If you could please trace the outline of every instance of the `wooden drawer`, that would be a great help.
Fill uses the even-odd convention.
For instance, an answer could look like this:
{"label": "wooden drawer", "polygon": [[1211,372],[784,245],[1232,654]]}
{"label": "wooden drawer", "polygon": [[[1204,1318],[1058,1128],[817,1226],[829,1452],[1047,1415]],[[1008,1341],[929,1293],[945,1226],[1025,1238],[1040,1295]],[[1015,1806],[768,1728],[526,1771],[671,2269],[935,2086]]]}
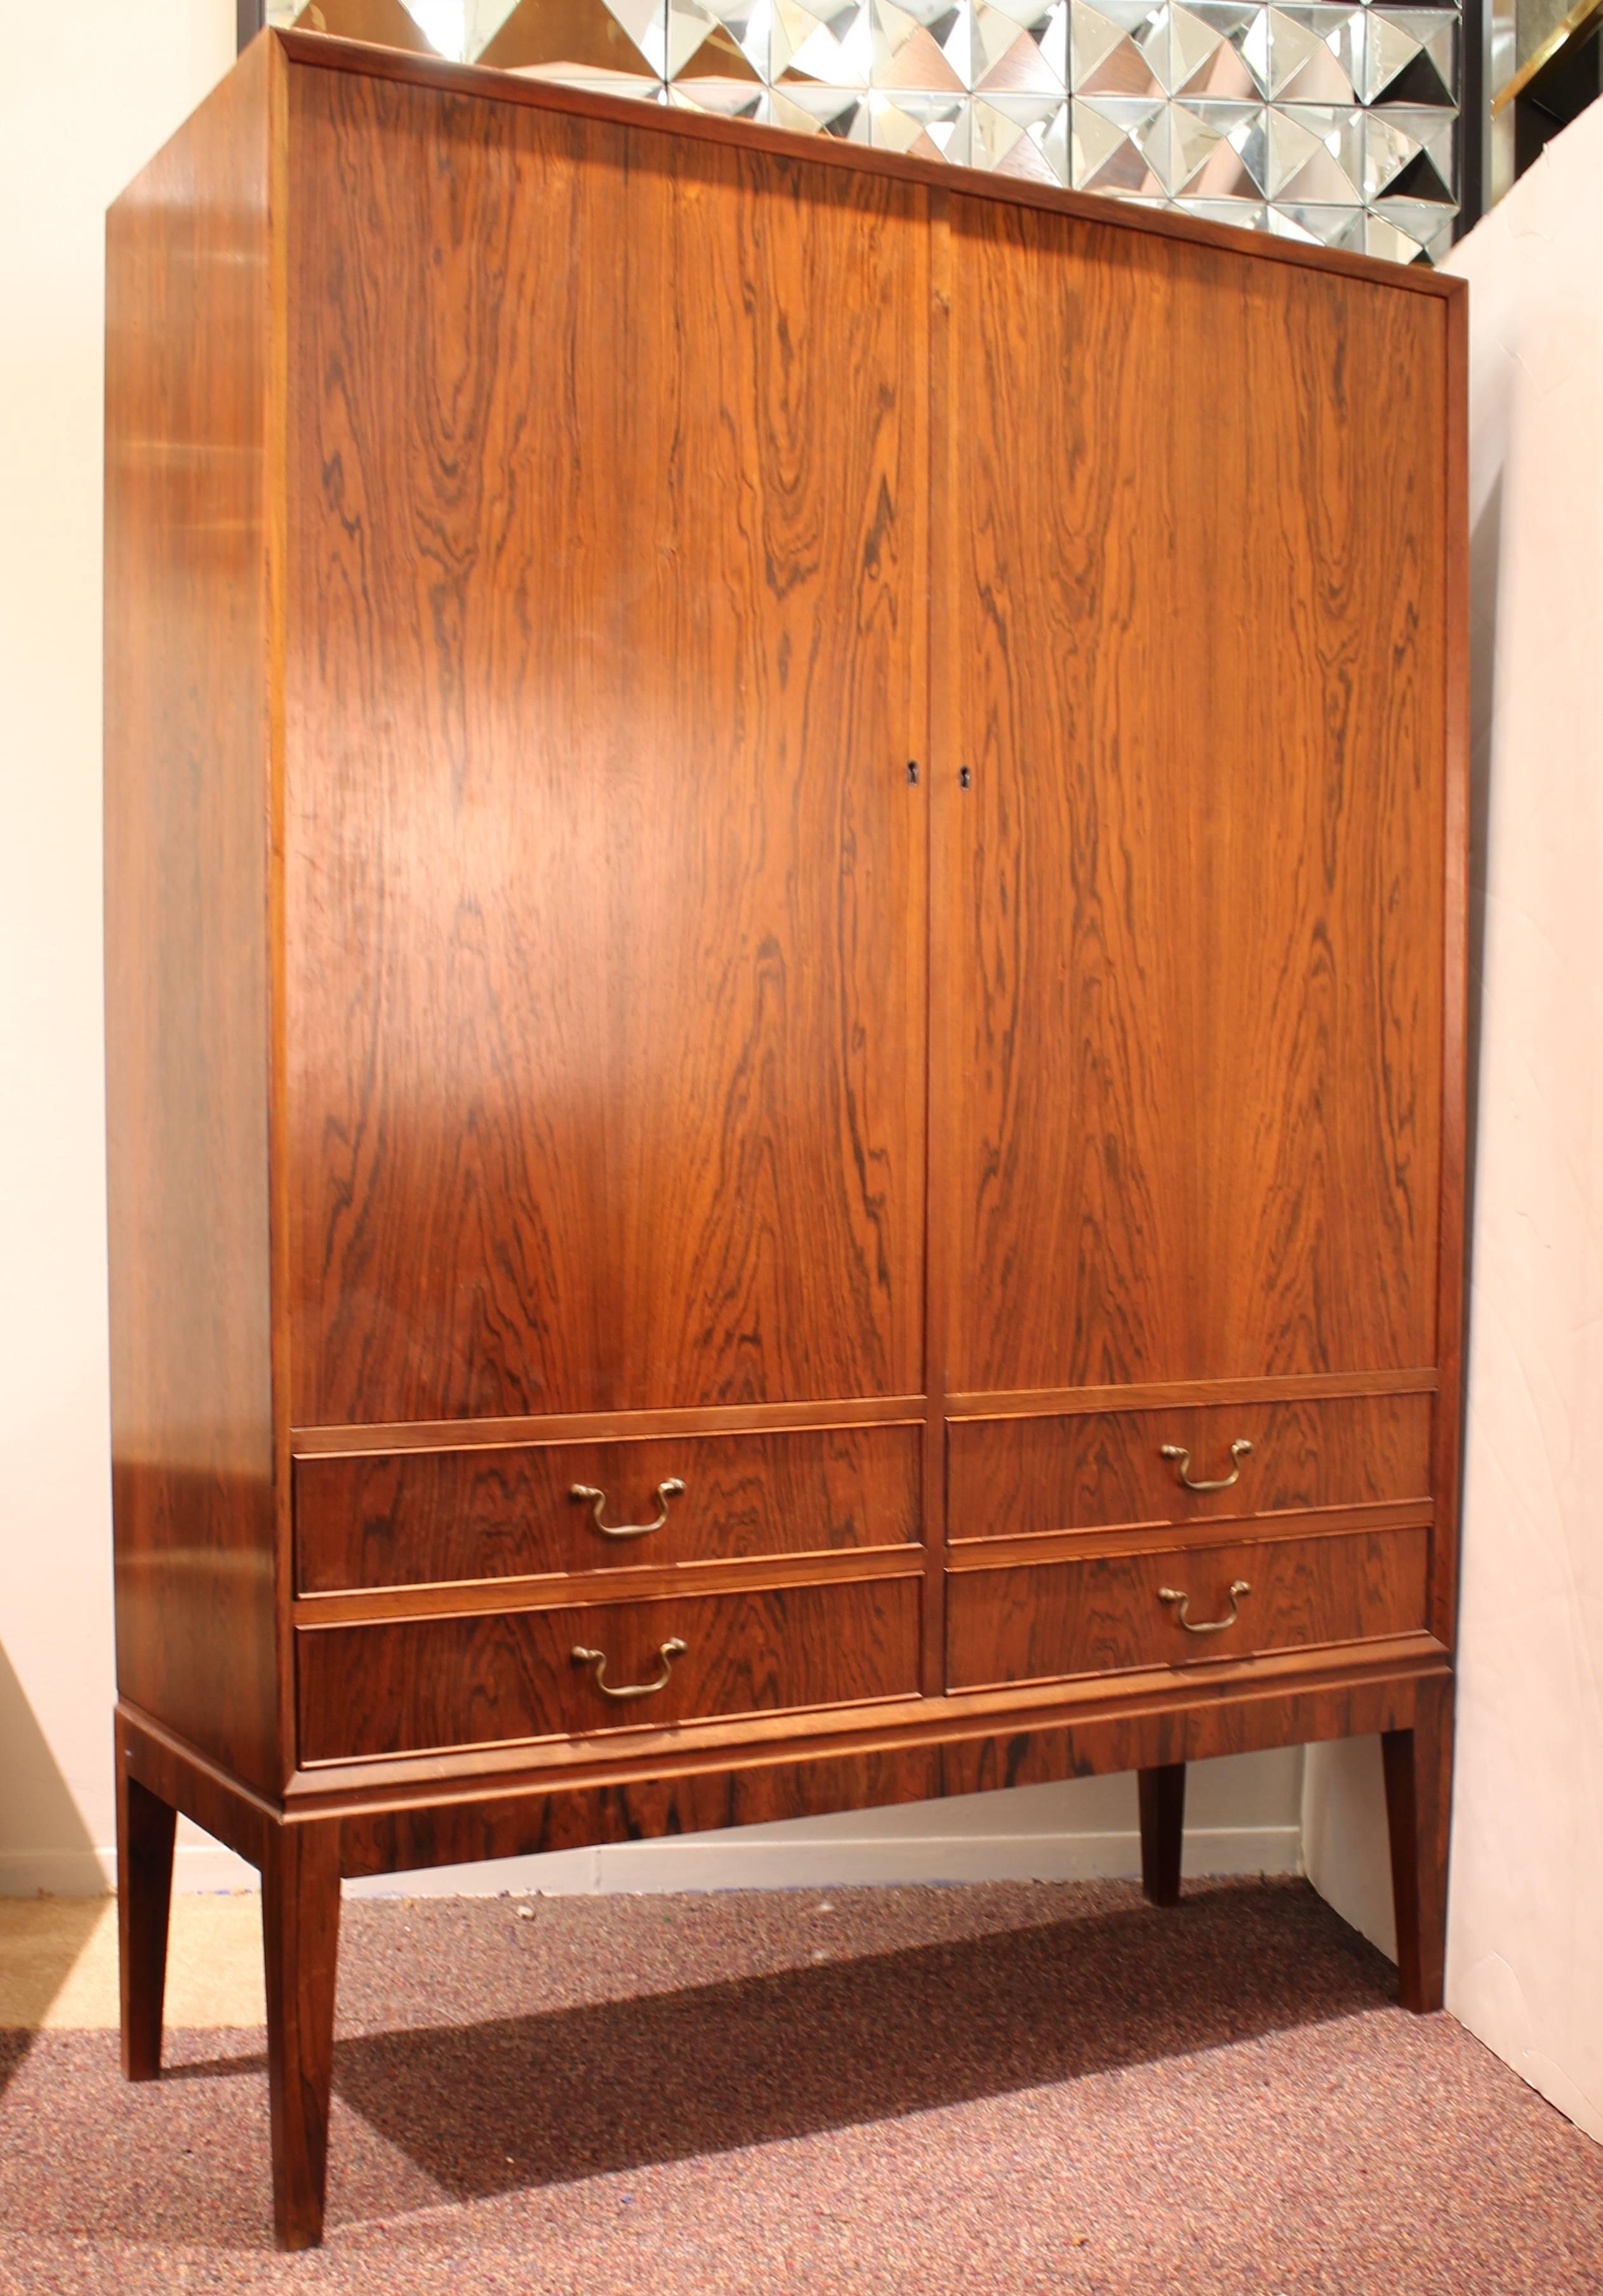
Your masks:
{"label": "wooden drawer", "polygon": [[[920,1538],[920,1427],[880,1426],[303,1459],[297,1467],[299,1590],[315,1593],[900,1544]],[[640,1538],[608,1538],[597,1528],[591,1504],[570,1496],[576,1485],[606,1493],[601,1519],[611,1526],[651,1522],[663,1509],[658,1487],[672,1480],[685,1488],[668,1498],[664,1526]]]}
{"label": "wooden drawer", "polygon": [[[1420,1499],[1428,1496],[1432,1396],[1402,1394],[952,1423],[948,1431],[948,1537],[961,1541],[1150,1523],[1157,1524]],[[1222,1479],[1238,1465],[1237,1480],[1226,1489],[1198,1492],[1182,1485],[1179,1461],[1164,1456],[1165,1446],[1185,1448],[1192,1480]],[[1232,1443],[1249,1441],[1251,1452],[1232,1461]]]}
{"label": "wooden drawer", "polygon": [[[1002,1569],[953,1571],[948,1576],[947,1685],[955,1690],[1177,1665],[1403,1634],[1426,1628],[1428,1529],[1336,1534],[1134,1552]],[[1231,1585],[1239,1580],[1250,1590],[1235,1598],[1237,1622],[1219,1633],[1189,1633],[1180,1621],[1181,1603],[1165,1599],[1161,1589],[1187,1595],[1186,1614],[1197,1625],[1228,1617],[1232,1608]]]}
{"label": "wooden drawer", "polygon": [[[917,1694],[921,1577],[904,1577],[722,1594],[303,1630],[297,1635],[300,1760],[305,1763],[663,1726]],[[592,1668],[574,1660],[576,1646],[602,1652],[609,1685],[649,1683],[661,1672],[660,1646],[675,1638],[685,1644],[662,1689],[649,1696],[617,1702],[598,1689]]]}

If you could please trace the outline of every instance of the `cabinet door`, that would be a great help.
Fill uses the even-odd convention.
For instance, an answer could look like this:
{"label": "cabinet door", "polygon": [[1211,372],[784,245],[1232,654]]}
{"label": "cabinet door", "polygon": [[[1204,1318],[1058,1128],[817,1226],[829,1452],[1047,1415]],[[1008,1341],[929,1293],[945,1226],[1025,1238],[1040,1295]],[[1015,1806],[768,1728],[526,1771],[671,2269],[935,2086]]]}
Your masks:
{"label": "cabinet door", "polygon": [[286,882],[294,1413],[301,1423],[364,1423],[907,1394],[921,1385],[926,793],[908,779],[924,723],[928,257],[922,189],[503,102],[299,70],[291,74],[290,645]]}
{"label": "cabinet door", "polygon": [[956,919],[950,938],[953,1388],[964,1391],[1412,1367],[1434,1361],[1443,1014],[1446,318],[1441,299],[1366,281],[990,202],[954,201],[952,357],[956,718],[971,784],[953,806]]}

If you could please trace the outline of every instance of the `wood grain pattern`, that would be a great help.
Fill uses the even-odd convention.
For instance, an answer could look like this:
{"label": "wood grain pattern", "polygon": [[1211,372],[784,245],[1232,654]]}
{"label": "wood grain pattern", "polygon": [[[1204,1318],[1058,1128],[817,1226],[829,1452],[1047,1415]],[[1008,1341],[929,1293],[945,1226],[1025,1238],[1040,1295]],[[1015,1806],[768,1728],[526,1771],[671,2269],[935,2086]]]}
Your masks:
{"label": "wood grain pattern", "polygon": [[119,1684],[255,1784],[282,1784],[277,1710],[268,1186],[267,599],[269,190],[268,76],[276,55],[260,43],[110,209],[107,229],[105,741],[105,946],[111,1424]]}
{"label": "wood grain pattern", "polygon": [[[788,1709],[848,1703],[911,1693],[918,1688],[919,1580],[901,1578],[522,1613],[301,1633],[299,1649],[302,1764],[422,1750],[635,1728]],[[611,1684],[650,1682],[659,1672],[658,1650],[673,1637],[687,1644],[665,1688],[651,1699],[621,1704],[607,1700],[570,1655],[577,1645],[603,1651]]]}
{"label": "wood grain pattern", "polygon": [[[900,1801],[1128,1767],[1145,1773],[1149,1879],[1169,1889],[1187,1761],[1368,1730],[1384,1734],[1405,1998],[1438,1998],[1446,1864],[1463,1195],[1463,287],[1057,193],[326,41],[266,38],[112,217],[108,314],[108,934],[121,1800],[129,2070],[159,2061],[159,1881],[179,1809],[264,1871],[276,2218],[290,2244],[319,2235],[340,1874]],[[658,1542],[572,1556],[571,1481],[613,1487],[632,1516],[668,1472],[691,1485]],[[1192,1499],[1149,1454],[1178,1439],[1206,1473],[1237,1434],[1256,1446],[1235,1491]],[[645,1678],[672,1636],[690,1647],[657,1696],[611,1706],[570,1650],[604,1648],[614,1682]],[[1157,1587],[1184,1587],[1206,1619],[1238,1575],[1252,1588],[1229,1633],[1188,1639]]]}
{"label": "wood grain pattern", "polygon": [[858,1808],[1153,1764],[1177,1765],[1228,1752],[1371,1731],[1409,1734],[1439,1716],[1446,1676],[1371,1663],[1366,1674],[1348,1666],[1337,1680],[1225,1684],[1223,1669],[1213,1674],[1215,1695],[1084,1702],[1072,1725],[1053,1715],[1040,1730],[981,1731],[949,1742],[826,1751],[799,1761],[773,1748],[761,1762],[641,1778],[598,1791],[523,1792],[397,1807],[380,1792],[359,1815],[303,1812],[287,1820],[266,1816],[259,1800],[148,1719],[120,1707],[119,1753],[131,1784],[193,1818],[263,1867],[275,2226],[284,2246],[310,2246],[320,2235],[325,2174],[339,1877]]}
{"label": "wood grain pattern", "polygon": [[470,1421],[427,1421],[303,1428],[291,1431],[291,1456],[308,1458],[511,1446],[544,1442],[633,1442],[654,1437],[690,1437],[703,1434],[769,1433],[832,1427],[921,1424],[925,1417],[925,1398],[912,1396],[619,1412],[475,1417]]}
{"label": "wood grain pattern", "polygon": [[[321,1594],[297,1598],[290,1611],[295,1626],[309,1629],[411,1619],[477,1616],[514,1611],[548,1610],[554,1605],[606,1603],[749,1591],[753,1587],[806,1587],[893,1577],[924,1578],[927,1565],[921,1546],[908,1542],[900,1546],[850,1546],[826,1552],[491,1578]],[[1011,1555],[1018,1542],[972,1551]],[[1051,1542],[1027,1542],[1029,1560]]]}
{"label": "wood grain pattern", "polygon": [[[919,1538],[920,1430],[886,1427],[588,1446],[569,1445],[302,1461],[297,1475],[300,1591],[381,1587],[560,1571],[590,1571],[905,1542]],[[686,1485],[683,1495],[670,1497],[663,1529],[615,1543],[596,1529],[591,1506],[570,1496],[575,1485],[607,1491],[603,1520],[613,1526],[653,1522],[658,1486],[673,1478]]]}
{"label": "wood grain pattern", "polygon": [[298,2251],[321,2241],[325,2193],[340,1898],[339,1826],[313,1823],[274,1828],[268,1839],[262,1873],[271,2149],[275,2234],[280,2248]]}
{"label": "wood grain pattern", "polygon": [[1143,1892],[1151,1903],[1168,1908],[1179,1904],[1181,1892],[1186,1779],[1184,1762],[1142,1768],[1138,1772],[1138,1800]]}
{"label": "wood grain pattern", "polygon": [[[948,1594],[947,1683],[955,1689],[1130,1669],[1148,1666],[1181,1667],[1258,1653],[1410,1633],[1425,1624],[1428,1533],[1421,1529],[1140,1553],[1000,1571],[953,1574]],[[1232,1581],[1247,1581],[1236,1624],[1215,1635],[1188,1634],[1178,1622],[1177,1606],[1159,1599],[1160,1587],[1190,1595],[1190,1616],[1198,1624],[1228,1617]]]}
{"label": "wood grain pattern", "polygon": [[1450,1677],[1421,1688],[1411,1726],[1387,1729],[1381,1737],[1398,1956],[1400,1997],[1403,2006],[1417,2013],[1429,2013],[1444,2006],[1448,1877],[1453,1751],[1453,1685]]}
{"label": "wood grain pattern", "polygon": [[1470,650],[1468,576],[1468,359],[1467,299],[1458,299],[1445,310],[1448,373],[1444,480],[1450,537],[1446,570],[1444,736],[1446,784],[1444,859],[1444,963],[1442,1056],[1444,1106],[1436,1341],[1443,1378],[1435,1425],[1433,1483],[1439,1498],[1439,1529],[1432,1557],[1431,1624],[1438,1638],[1450,1648],[1456,1644],[1466,1342],[1469,1137],[1469,1004],[1468,928],[1470,842]]}
{"label": "wood grain pattern", "polygon": [[346,1808],[341,1827],[345,1871],[356,1874],[802,1817],[1194,1760],[1411,1726],[1420,1702],[1443,1677],[1419,1673],[1417,1660],[1388,1669],[1330,1667],[1322,1679],[1277,1679],[1258,1672],[1249,1683],[1226,1684],[1217,1670],[1175,1684],[1171,1677],[1148,1676],[1146,1696],[1086,1694],[1069,1711],[1041,1712],[897,1743],[879,1743],[866,1735],[826,1744],[770,1745],[755,1759],[709,1750],[671,1768],[659,1764],[616,1765],[616,1778],[441,1798],[369,1793],[362,1808]]}
{"label": "wood grain pattern", "polygon": [[[954,1542],[945,1552],[948,1572],[999,1570],[1017,1564],[1031,1568],[1056,1560],[1080,1562],[1089,1554],[1111,1554],[1182,1550],[1294,1538],[1336,1538],[1398,1529],[1434,1529],[1435,1508],[1429,1499],[1350,1507],[1293,1510],[1258,1516],[1205,1516],[1189,1523],[1160,1522],[1086,1529],[1027,1532],[1019,1537]],[[315,1597],[317,1603],[379,1600],[371,1596]],[[403,1593],[397,1600],[416,1599]]]}
{"label": "wood grain pattern", "polygon": [[549,114],[341,74],[292,73],[292,355],[301,384],[292,436],[287,893],[297,1422],[303,1425],[920,1392],[922,1302],[924,830],[920,791],[905,778],[924,576],[918,552],[926,257],[921,193]]}
{"label": "wood grain pattern", "polygon": [[1213,1664],[996,1685],[987,1689],[893,1698],[858,1713],[829,1707],[747,1716],[685,1731],[678,1726],[608,1734],[329,1762],[298,1771],[284,1792],[286,1814],[351,1816],[373,1808],[466,1795],[578,1790],[781,1758],[912,1749],[1010,1727],[1045,1730],[1118,1712],[1252,1693],[1267,1696],[1295,1688],[1322,1692],[1383,1671],[1388,1679],[1438,1669],[1448,1655],[1427,1632],[1411,1632],[1375,1641],[1219,1660]]}
{"label": "wood grain pattern", "polygon": [[[1075,193],[1008,171],[986,172],[820,136],[808,136],[674,108],[649,113],[650,126],[685,140],[730,146],[828,170],[843,168],[930,188],[931,192],[1046,212],[1097,225],[1108,222],[1108,201],[1103,194]],[[437,88],[480,101],[528,105],[633,128],[641,119],[639,102],[516,77],[503,71],[374,50],[349,41],[287,29],[274,35],[292,60],[320,69]],[[1350,282],[1367,281],[1391,291],[1448,299],[1467,295],[1467,283],[1421,265],[1404,269],[1389,260],[1239,230],[1172,209],[1132,203],[1116,209],[1116,229],[1237,253],[1246,252],[1269,270],[1281,265],[1334,274]]]}
{"label": "wood grain pattern", "polygon": [[[1433,1398],[1421,1397],[1335,1398],[1299,1404],[1235,1405],[1208,1410],[1119,1413],[960,1423],[949,1431],[949,1536],[954,1540],[986,1539],[1103,1526],[1172,1523],[1427,1497]],[[1253,1444],[1231,1488],[1209,1493],[1188,1490],[1178,1480],[1177,1463],[1161,1456],[1165,1445],[1187,1448],[1192,1480],[1222,1479],[1231,1471],[1231,1445],[1239,1439]]]}
{"label": "wood grain pattern", "polygon": [[948,1420],[1045,1415],[1128,1409],[1174,1409],[1230,1403],[1303,1402],[1343,1396],[1435,1394],[1440,1385],[1439,1373],[1433,1365],[1403,1369],[1329,1374],[1293,1374],[1260,1377],[1125,1382],[1077,1387],[951,1392],[947,1399]]}
{"label": "wood grain pattern", "polygon": [[116,1752],[117,1808],[117,1881],[121,2055],[124,2078],[135,2082],[158,2079],[161,2065],[164,1999],[175,1848],[176,1810],[131,1773],[127,1748],[119,1730]]}
{"label": "wood grain pattern", "polygon": [[1169,246],[1040,214],[960,200],[953,207],[961,474],[969,546],[963,578],[963,734],[973,778],[965,852],[961,1044],[969,1091],[958,1107],[960,1315],[952,1386],[966,1390],[1414,1366],[1434,1360],[1441,1120],[1445,331],[1442,308],[1313,275],[1270,275],[1248,255]]}

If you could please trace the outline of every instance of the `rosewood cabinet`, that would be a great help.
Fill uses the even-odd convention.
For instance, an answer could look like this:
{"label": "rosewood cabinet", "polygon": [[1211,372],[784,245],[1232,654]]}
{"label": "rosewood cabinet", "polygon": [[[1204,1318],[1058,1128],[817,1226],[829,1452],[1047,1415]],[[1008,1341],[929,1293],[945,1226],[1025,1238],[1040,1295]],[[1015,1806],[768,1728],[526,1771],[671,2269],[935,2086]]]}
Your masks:
{"label": "rosewood cabinet", "polygon": [[1465,783],[1462,289],[1454,282],[1046,190],[296,35],[265,37],[110,213],[108,299],[107,922],[121,1906],[127,2071],[157,2074],[175,1811],[229,1842],[263,1872],[277,2226],[292,2247],[321,2231],[340,1877],[1135,1767],[1149,1892],[1177,1894],[1185,1763],[1231,1751],[1384,1733],[1405,2002],[1440,2003],[1450,1763],[1461,1300]]}

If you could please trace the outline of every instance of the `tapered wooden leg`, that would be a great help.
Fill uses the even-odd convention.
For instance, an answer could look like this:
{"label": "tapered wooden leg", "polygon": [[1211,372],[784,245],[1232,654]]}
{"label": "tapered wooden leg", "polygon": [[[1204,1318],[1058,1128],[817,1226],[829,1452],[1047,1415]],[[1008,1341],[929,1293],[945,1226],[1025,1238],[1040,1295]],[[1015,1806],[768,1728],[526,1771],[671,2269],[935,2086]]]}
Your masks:
{"label": "tapered wooden leg", "polygon": [[125,1741],[119,1730],[117,1742],[117,1849],[121,2039],[123,2074],[131,2081],[155,2080],[160,2073],[164,1998],[176,1812],[129,1774]]}
{"label": "tapered wooden leg", "polygon": [[1141,1769],[1138,1774],[1139,1807],[1143,1887],[1148,1899],[1160,1906],[1174,1906],[1180,1902],[1186,1774],[1184,1762]]}
{"label": "tapered wooden leg", "polygon": [[1420,1685],[1413,1728],[1383,1733],[1382,1742],[1402,2005],[1419,2014],[1443,2007],[1452,1763],[1452,1689],[1450,1682],[1435,1681]]}
{"label": "tapered wooden leg", "polygon": [[295,2251],[315,2246],[321,2241],[324,2204],[339,1910],[339,1828],[336,1822],[279,1824],[271,1833],[262,1874],[272,2155],[275,2228],[280,2247]]}

